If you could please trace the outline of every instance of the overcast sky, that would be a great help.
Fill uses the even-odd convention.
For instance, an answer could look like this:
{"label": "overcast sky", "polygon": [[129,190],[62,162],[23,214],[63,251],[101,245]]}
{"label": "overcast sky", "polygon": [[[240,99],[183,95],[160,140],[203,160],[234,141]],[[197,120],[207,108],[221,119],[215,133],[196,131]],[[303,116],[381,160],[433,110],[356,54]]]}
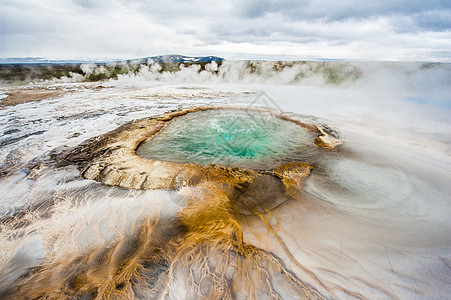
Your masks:
{"label": "overcast sky", "polygon": [[45,57],[51,59],[90,59],[133,58],[167,54],[204,55],[215,55],[231,59],[313,59],[317,58],[379,60],[422,61],[451,61],[451,1],[389,0],[346,0],[342,1],[324,0],[224,0],[220,1],[208,0],[183,1],[177,0],[153,1],[145,0],[0,0],[0,57]]}

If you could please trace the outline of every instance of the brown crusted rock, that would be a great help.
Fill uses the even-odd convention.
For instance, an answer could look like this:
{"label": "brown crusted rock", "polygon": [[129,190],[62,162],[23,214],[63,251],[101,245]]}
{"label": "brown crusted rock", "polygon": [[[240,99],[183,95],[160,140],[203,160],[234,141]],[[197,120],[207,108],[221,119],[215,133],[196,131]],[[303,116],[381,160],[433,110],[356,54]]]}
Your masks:
{"label": "brown crusted rock", "polygon": [[323,148],[332,150],[342,143],[340,139],[335,137],[326,130],[320,126],[317,126],[318,132],[320,133],[316,139],[314,141],[315,145],[316,145]]}
{"label": "brown crusted rock", "polygon": [[274,175],[278,176],[285,183],[292,184],[296,184],[300,182],[309,175],[310,171],[313,167],[308,163],[299,161],[300,162],[293,162],[287,163],[280,165],[273,169]]}

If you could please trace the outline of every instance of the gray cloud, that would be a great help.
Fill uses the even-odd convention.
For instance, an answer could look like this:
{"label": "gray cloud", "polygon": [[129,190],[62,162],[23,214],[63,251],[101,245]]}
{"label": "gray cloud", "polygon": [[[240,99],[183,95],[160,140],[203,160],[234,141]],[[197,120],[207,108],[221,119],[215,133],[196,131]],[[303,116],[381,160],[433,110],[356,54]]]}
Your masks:
{"label": "gray cloud", "polygon": [[296,20],[307,20],[323,19],[329,21],[340,21],[355,18],[359,19],[366,18],[395,15],[413,15],[425,12],[447,10],[451,9],[451,2],[447,1],[434,0],[430,1],[419,1],[405,0],[391,1],[383,0],[379,1],[365,0],[357,0],[339,1],[317,0],[302,1],[294,0],[263,0],[261,1],[254,0],[250,1],[237,1],[235,4],[237,10],[241,12],[243,16],[252,18],[265,16],[270,13],[278,13]]}
{"label": "gray cloud", "polygon": [[276,0],[219,1],[197,0],[192,1],[170,0],[163,2],[135,0],[4,0],[0,2],[0,57],[15,56],[39,56],[59,58],[125,58],[170,53],[179,53],[191,55],[212,54],[235,58],[262,57],[288,55],[299,57],[322,57],[385,60],[431,60],[450,61],[449,50],[451,46],[451,1],[381,1],[351,0],[344,3],[321,0],[312,1]]}
{"label": "gray cloud", "polygon": [[446,10],[433,10],[420,13],[414,16],[417,23],[420,27],[428,30],[437,31],[447,31],[451,30],[451,9]]}

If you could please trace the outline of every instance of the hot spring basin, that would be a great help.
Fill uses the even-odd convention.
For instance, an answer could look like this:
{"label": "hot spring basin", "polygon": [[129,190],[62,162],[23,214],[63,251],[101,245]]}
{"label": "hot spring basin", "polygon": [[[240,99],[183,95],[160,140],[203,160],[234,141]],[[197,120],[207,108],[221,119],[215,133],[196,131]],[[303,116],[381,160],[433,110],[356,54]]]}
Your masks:
{"label": "hot spring basin", "polygon": [[207,181],[224,185],[247,185],[265,180],[282,182],[285,186],[297,183],[309,174],[311,166],[299,159],[299,153],[312,153],[320,147],[332,148],[340,142],[328,129],[316,124],[311,124],[292,116],[281,115],[274,111],[231,108],[205,107],[175,111],[158,116],[133,121],[105,134],[91,139],[58,157],[59,162],[79,165],[84,177],[110,185],[136,189],[177,189],[187,186],[195,186]]}
{"label": "hot spring basin", "polygon": [[140,145],[136,151],[137,155],[148,159],[173,162],[184,164],[193,163],[203,166],[214,164],[226,166],[238,167],[255,170],[270,170],[278,165],[293,161],[296,153],[300,151],[308,151],[312,148],[316,148],[313,142],[316,135],[306,130],[294,122],[282,119],[268,112],[251,111],[247,110],[218,109],[193,112],[176,118],[171,122],[156,135]]}

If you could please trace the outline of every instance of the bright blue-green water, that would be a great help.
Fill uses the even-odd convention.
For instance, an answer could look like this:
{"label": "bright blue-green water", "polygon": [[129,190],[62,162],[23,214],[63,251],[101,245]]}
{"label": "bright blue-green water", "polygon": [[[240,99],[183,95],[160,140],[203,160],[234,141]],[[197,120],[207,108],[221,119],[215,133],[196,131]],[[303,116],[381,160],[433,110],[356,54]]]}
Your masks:
{"label": "bright blue-green water", "polygon": [[175,119],[157,135],[152,139],[137,149],[137,154],[145,158],[182,163],[195,163],[201,165],[217,164],[255,169],[269,169],[282,163],[297,160],[299,153],[306,153],[311,152],[317,147],[313,145],[314,135],[292,122],[280,119],[267,113],[242,110],[215,109],[190,113]]}

